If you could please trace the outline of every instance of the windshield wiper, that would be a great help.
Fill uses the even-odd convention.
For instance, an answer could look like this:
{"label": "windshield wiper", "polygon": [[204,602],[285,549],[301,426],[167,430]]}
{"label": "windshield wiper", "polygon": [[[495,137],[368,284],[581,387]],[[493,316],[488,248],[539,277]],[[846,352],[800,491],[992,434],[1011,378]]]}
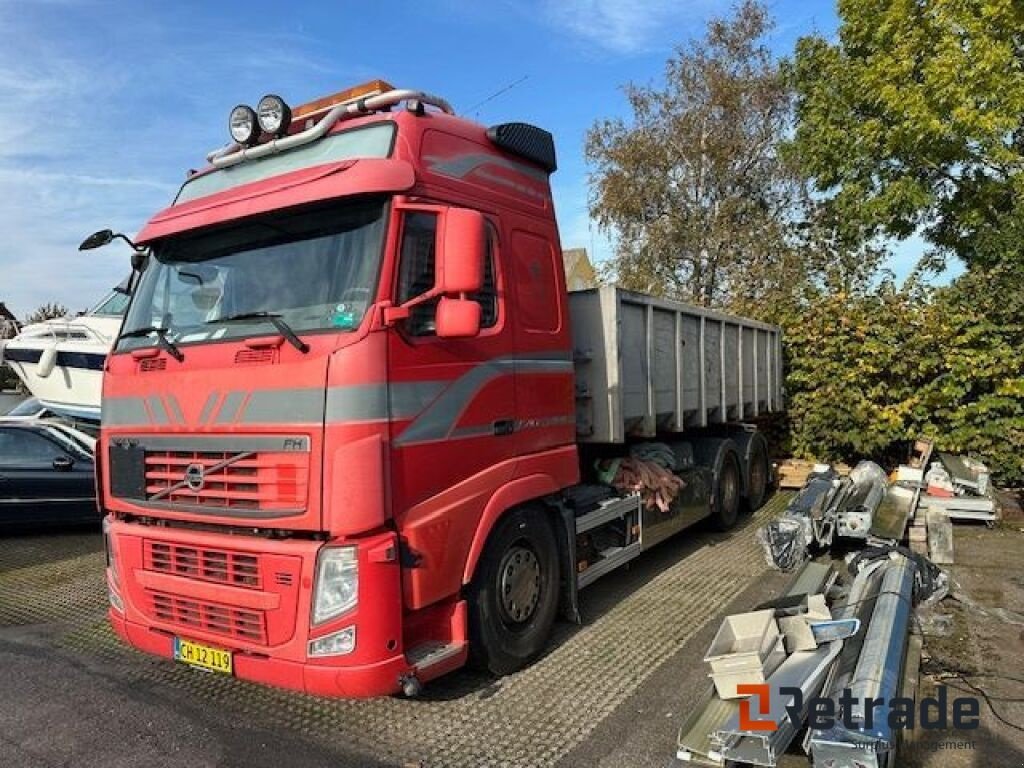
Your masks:
{"label": "windshield wiper", "polygon": [[120,333],[119,338],[125,338],[144,337],[152,334],[156,335],[158,345],[179,362],[184,361],[184,355],[176,345],[168,339],[166,335],[169,329],[157,326],[149,326]]}
{"label": "windshield wiper", "polygon": [[271,323],[289,343],[302,353],[307,353],[310,349],[308,345],[298,337],[290,326],[284,320],[280,314],[263,311],[241,313],[213,319],[205,322],[209,324],[240,322],[251,320],[265,320]]}

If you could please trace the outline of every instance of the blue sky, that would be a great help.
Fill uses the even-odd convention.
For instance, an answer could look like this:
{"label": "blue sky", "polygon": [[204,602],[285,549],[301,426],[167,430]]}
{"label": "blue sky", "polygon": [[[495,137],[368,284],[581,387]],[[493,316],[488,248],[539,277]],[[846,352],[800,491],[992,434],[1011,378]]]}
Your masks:
{"label": "blue sky", "polygon": [[[7,114],[0,124],[0,299],[22,316],[44,301],[57,300],[78,311],[94,303],[127,272],[126,249],[110,248],[81,255],[75,248],[86,233],[108,226],[135,234],[149,216],[169,202],[188,169],[201,166],[205,152],[225,142],[228,110],[238,102],[255,103],[263,93],[276,92],[294,104],[376,77],[444,95],[460,111],[487,123],[524,119],[554,132],[561,166],[553,181],[564,246],[586,246],[599,257],[608,253],[608,244],[587,217],[587,171],[582,152],[584,132],[598,118],[626,114],[622,83],[658,81],[673,46],[701,33],[706,18],[728,12],[729,0],[488,0],[423,0],[419,2],[341,2],[149,3],[58,0],[23,2],[0,0],[0,104]],[[833,0],[775,0],[769,4],[779,24],[771,42],[778,52],[788,54],[798,36],[814,31],[831,36],[837,24]],[[920,245],[901,248],[893,267],[904,275]],[[525,81],[478,108],[490,94],[525,76]]]}

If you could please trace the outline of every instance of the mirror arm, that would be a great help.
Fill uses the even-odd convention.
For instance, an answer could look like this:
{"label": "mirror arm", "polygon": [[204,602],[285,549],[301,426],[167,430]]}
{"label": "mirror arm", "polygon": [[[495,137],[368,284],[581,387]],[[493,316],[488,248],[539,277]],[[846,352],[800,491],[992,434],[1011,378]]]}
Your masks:
{"label": "mirror arm", "polygon": [[383,322],[385,326],[389,326],[399,321],[407,319],[410,315],[413,308],[426,302],[441,296],[442,292],[439,288],[435,287],[398,306],[387,306],[383,307]]}

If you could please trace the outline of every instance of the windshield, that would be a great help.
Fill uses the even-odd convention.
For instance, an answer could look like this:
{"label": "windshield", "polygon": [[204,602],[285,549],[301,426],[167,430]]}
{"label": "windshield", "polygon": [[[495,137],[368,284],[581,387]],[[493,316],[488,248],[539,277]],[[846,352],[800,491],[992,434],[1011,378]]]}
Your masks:
{"label": "windshield", "polygon": [[120,316],[124,314],[127,308],[130,298],[128,294],[119,290],[116,290],[107,296],[87,314],[97,315]]}
{"label": "windshield", "polygon": [[16,405],[6,414],[9,416],[21,417],[26,416],[34,416],[43,410],[39,401],[35,398],[29,398]]}
{"label": "windshield", "polygon": [[[155,243],[124,325],[123,333],[149,328],[166,328],[166,339],[178,344],[278,333],[272,324],[257,317],[230,323],[226,318],[253,313],[277,314],[297,333],[320,330],[351,331],[360,324],[375,290],[383,248],[386,201],[380,197],[358,202],[339,202],[280,212],[173,237]],[[155,345],[158,341],[155,333],[119,339],[116,349],[123,350]]]}

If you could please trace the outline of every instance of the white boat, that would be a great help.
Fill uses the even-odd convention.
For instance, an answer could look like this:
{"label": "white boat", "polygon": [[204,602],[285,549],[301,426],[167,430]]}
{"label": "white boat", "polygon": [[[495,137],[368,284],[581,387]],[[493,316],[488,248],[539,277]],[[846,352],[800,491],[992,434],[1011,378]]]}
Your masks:
{"label": "white boat", "polygon": [[46,408],[57,414],[76,419],[99,420],[104,361],[118,334],[129,299],[122,285],[109,294],[93,309],[83,315],[49,320],[24,327],[16,337],[0,344],[0,360],[12,368],[35,398]]}

